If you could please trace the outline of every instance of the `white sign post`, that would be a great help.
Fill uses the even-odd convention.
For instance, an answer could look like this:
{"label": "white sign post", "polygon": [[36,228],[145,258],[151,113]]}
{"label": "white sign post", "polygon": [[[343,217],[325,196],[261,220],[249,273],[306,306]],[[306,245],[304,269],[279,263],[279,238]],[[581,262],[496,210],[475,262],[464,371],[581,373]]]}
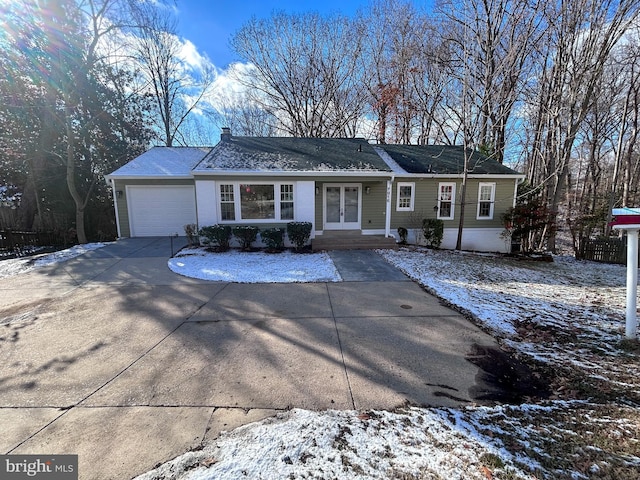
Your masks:
{"label": "white sign post", "polygon": [[626,312],[626,324],[625,335],[627,339],[637,339],[637,295],[638,273],[638,249],[640,225],[640,208],[624,208],[622,209],[613,209],[612,214],[617,218],[613,225],[613,229],[623,230],[627,230],[627,267]]}

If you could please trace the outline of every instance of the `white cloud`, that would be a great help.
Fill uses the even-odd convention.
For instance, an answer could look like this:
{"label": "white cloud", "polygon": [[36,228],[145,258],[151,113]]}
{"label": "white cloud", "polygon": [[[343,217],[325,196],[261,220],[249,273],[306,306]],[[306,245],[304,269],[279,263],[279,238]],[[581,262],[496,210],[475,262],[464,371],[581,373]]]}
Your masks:
{"label": "white cloud", "polygon": [[215,67],[211,62],[206,55],[202,55],[191,41],[187,39],[178,39],[181,46],[178,56],[186,65],[195,70],[202,72]]}

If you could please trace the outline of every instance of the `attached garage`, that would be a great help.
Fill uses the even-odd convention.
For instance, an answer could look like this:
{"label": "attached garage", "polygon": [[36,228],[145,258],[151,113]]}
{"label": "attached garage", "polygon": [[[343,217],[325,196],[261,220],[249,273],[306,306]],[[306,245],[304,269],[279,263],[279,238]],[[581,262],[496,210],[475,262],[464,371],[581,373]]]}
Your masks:
{"label": "attached garage", "polygon": [[195,191],[194,187],[189,185],[177,186],[134,186],[128,185],[126,189],[130,232],[132,237],[180,235],[184,235],[184,225],[190,223],[196,223],[196,214]]}
{"label": "attached garage", "polygon": [[114,202],[118,236],[123,237],[165,236],[174,235],[185,236],[184,225],[197,222],[195,190],[195,184],[191,171],[206,155],[212,149],[208,147],[154,147],[105,177],[112,188]]}

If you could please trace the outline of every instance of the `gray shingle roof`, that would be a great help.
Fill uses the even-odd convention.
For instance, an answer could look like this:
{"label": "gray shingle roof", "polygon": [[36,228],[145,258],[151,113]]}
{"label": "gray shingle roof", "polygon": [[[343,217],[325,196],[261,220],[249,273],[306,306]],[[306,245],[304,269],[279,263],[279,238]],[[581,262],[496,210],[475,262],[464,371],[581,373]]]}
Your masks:
{"label": "gray shingle roof", "polygon": [[232,137],[227,141],[221,141],[211,151],[193,170],[194,173],[202,173],[227,171],[252,172],[391,172],[390,168],[364,139],[334,139],[279,137]]}
{"label": "gray shingle roof", "polygon": [[[430,145],[378,145],[403,169],[409,173],[416,174],[463,174],[464,158],[464,148],[460,146]],[[470,157],[469,166],[469,174],[491,174],[514,175],[519,173],[476,151],[469,150]]]}

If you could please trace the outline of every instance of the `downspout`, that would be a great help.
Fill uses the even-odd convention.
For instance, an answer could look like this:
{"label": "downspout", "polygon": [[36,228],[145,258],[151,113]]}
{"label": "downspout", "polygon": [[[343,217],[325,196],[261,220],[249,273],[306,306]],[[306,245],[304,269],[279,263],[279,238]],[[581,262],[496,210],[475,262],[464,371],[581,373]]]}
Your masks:
{"label": "downspout", "polygon": [[392,212],[391,203],[392,191],[393,183],[395,180],[395,175],[391,175],[390,179],[387,182],[386,210],[385,227],[385,237],[387,238],[391,237],[391,210]]}
{"label": "downspout", "polygon": [[115,217],[116,221],[117,233],[117,239],[121,238],[120,222],[118,209],[117,198],[117,193],[115,187],[115,181],[112,179],[110,179],[111,184],[112,188],[112,194],[114,201]]}

